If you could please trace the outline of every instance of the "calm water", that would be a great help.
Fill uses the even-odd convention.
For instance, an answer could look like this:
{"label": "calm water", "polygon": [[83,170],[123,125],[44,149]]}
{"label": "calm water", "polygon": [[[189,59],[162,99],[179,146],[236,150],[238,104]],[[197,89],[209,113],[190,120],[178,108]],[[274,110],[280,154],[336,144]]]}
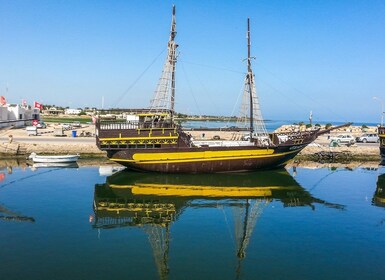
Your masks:
{"label": "calm water", "polygon": [[293,170],[226,175],[179,175],[167,176],[122,172],[108,177],[99,174],[99,167],[63,168],[40,168],[34,171],[29,168],[14,167],[0,170],[0,279],[384,279],[385,255],[385,194],[381,192],[385,185],[385,168],[332,169],[326,168],[315,169],[297,168],[293,175]]}

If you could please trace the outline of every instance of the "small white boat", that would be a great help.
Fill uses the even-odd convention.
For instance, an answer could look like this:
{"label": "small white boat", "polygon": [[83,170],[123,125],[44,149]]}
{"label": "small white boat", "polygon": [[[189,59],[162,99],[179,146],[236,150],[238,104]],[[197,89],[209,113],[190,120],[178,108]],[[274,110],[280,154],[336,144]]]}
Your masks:
{"label": "small white boat", "polygon": [[66,163],[75,162],[79,159],[80,155],[79,154],[73,155],[50,155],[52,156],[44,155],[38,155],[35,153],[30,153],[32,154],[28,157],[35,163]]}

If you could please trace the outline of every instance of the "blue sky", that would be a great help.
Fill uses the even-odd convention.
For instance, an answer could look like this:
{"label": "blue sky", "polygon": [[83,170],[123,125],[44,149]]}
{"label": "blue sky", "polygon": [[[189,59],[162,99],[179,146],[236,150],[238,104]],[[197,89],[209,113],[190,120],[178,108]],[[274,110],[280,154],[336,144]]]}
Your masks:
{"label": "blue sky", "polygon": [[0,95],[5,95],[9,102],[18,103],[25,98],[30,104],[34,101],[72,107],[100,107],[104,95],[104,107],[139,108],[148,106],[161,73],[170,26],[172,4],[177,5],[177,33],[178,50],[176,111],[189,114],[238,115],[238,97],[241,93],[246,65],[242,60],[246,57],[246,19],[250,16],[251,24],[252,54],[256,59],[253,64],[263,115],[266,119],[307,121],[310,110],[315,121],[320,120],[366,122],[379,122],[381,118],[381,102],[373,99],[375,95],[385,103],[385,0],[298,0],[188,1],[145,1],[70,1],[38,1],[0,0]]}

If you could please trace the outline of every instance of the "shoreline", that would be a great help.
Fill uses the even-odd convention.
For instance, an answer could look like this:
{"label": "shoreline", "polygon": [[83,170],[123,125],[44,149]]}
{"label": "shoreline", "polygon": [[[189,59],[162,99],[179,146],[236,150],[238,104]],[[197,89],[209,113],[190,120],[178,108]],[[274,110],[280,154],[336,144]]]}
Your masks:
{"label": "shoreline", "polygon": [[[338,168],[351,169],[362,168],[377,169],[381,166],[379,161],[369,161],[371,160],[363,161],[339,162],[319,162],[293,159],[288,162],[286,166],[282,167],[287,170],[291,169],[295,172],[295,168],[315,169],[322,168],[329,168],[334,169]],[[13,157],[15,158],[0,159],[0,171],[3,169],[16,167],[24,169],[33,167],[33,162],[30,160],[28,160],[24,157]],[[122,165],[104,158],[80,158],[77,162],[78,167],[99,167],[103,166],[122,167]]]}
{"label": "shoreline", "polygon": [[[82,159],[95,159],[108,160],[105,152],[99,150],[95,144],[80,144],[82,143],[70,144],[36,143],[31,144],[21,143],[0,143],[0,153],[1,159],[25,159],[33,152],[40,154],[52,155],[65,154],[79,154]],[[381,161],[379,150],[379,147],[375,146],[371,147],[353,146],[330,147],[318,144],[306,146],[293,160],[298,162],[305,161],[309,161],[316,162],[329,161],[328,156],[335,157],[330,161],[341,162],[352,162],[356,161],[360,162]]]}
{"label": "shoreline", "polygon": [[[98,149],[96,145],[95,137],[71,137],[71,131],[65,131],[65,137],[55,137],[50,129],[45,129],[39,130],[39,136],[27,136],[25,128],[23,129],[13,129],[0,133],[0,155],[1,159],[24,158],[33,152],[40,154],[52,155],[63,154],[80,154],[81,158],[94,158],[107,159],[106,152]],[[342,145],[338,147],[329,147],[330,140],[329,137],[335,135],[343,133],[347,133],[351,134],[355,137],[364,133],[361,127],[353,126],[336,130],[329,134],[320,135],[314,142],[303,149],[294,159],[297,161],[313,161],[317,162],[326,158],[319,158],[329,154],[333,156],[338,155],[340,161],[358,161],[362,162],[371,161],[381,161],[379,148],[379,144],[356,144],[349,146]],[[216,137],[223,139],[233,139],[236,137],[241,137],[242,133],[223,131],[194,130],[189,132],[195,139],[204,140],[210,140]],[[77,129],[78,133],[86,131],[92,133],[95,131],[94,126],[88,126]],[[286,131],[293,126],[282,126],[275,132]],[[376,127],[371,127],[367,128],[367,133],[376,133]]]}

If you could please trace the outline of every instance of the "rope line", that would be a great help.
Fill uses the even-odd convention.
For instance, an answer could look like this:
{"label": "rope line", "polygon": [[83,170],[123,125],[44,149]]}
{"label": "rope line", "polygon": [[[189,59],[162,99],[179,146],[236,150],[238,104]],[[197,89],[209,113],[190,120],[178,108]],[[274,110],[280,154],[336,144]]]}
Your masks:
{"label": "rope line", "polygon": [[144,70],[134,81],[119,97],[116,101],[117,102],[113,103],[113,107],[117,106],[126,95],[136,84],[144,75],[158,59],[165,51],[166,49],[164,48],[152,61]]}

